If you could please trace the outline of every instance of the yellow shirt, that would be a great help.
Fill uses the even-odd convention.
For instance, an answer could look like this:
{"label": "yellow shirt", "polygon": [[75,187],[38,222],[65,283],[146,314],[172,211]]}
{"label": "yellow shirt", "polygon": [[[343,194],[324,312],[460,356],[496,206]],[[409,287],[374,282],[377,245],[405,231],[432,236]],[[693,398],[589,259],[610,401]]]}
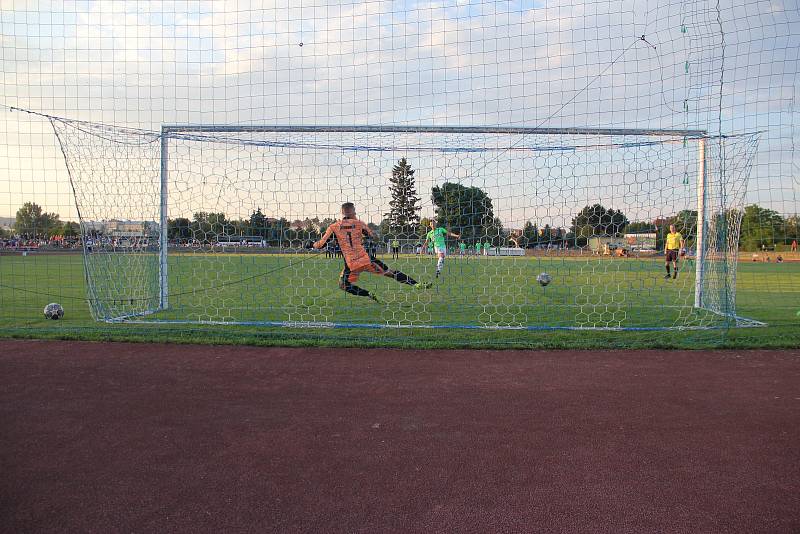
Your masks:
{"label": "yellow shirt", "polygon": [[680,244],[683,238],[680,232],[673,233],[668,233],[666,237],[666,250],[677,250],[680,248]]}

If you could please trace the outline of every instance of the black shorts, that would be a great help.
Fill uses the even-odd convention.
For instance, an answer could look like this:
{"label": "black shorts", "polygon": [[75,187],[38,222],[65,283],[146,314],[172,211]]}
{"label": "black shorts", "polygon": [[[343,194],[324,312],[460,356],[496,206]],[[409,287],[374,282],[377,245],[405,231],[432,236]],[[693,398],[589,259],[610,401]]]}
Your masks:
{"label": "black shorts", "polygon": [[672,250],[667,250],[666,253],[666,262],[677,262],[679,259],[679,252],[676,248]]}

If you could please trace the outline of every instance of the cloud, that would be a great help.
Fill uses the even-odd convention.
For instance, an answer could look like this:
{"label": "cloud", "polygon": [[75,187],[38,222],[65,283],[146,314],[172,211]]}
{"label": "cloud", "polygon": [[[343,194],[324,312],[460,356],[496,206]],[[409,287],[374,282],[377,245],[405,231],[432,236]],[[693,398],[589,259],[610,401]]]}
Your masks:
{"label": "cloud", "polygon": [[[0,100],[4,103],[62,116],[158,130],[163,123],[411,124],[697,128],[729,132],[765,129],[753,173],[761,180],[778,168],[784,196],[767,199],[783,209],[797,208],[797,185],[789,178],[798,156],[787,148],[787,137],[796,137],[798,68],[800,44],[800,9],[786,2],[723,0],[719,28],[714,2],[658,3],[641,0],[596,2],[499,0],[479,2],[407,1],[324,2],[310,5],[249,1],[153,2],[106,0],[86,2],[3,2]],[[20,160],[9,156],[7,177],[10,181]],[[752,193],[767,197],[761,182],[753,181]],[[18,117],[0,122],[0,131],[7,126]],[[16,202],[0,198],[0,205]]]}

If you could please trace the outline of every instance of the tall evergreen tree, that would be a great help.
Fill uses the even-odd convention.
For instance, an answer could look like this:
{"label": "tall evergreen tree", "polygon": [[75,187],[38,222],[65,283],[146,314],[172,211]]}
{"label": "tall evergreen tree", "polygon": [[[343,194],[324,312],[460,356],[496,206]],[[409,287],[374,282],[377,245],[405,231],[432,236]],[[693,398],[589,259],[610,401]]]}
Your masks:
{"label": "tall evergreen tree", "polygon": [[411,238],[416,236],[420,220],[418,212],[422,209],[418,205],[420,198],[416,195],[414,171],[405,158],[401,158],[392,170],[392,176],[390,180],[390,191],[392,198],[390,202],[390,211],[384,216],[387,218],[392,236]]}

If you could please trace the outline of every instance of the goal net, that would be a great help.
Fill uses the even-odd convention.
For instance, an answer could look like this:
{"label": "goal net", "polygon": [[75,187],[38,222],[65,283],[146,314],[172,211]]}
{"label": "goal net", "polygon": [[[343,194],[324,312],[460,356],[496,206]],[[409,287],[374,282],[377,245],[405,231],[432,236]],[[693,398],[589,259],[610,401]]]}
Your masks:
{"label": "goal net", "polygon": [[[264,324],[444,327],[645,329],[698,328],[754,324],[736,315],[735,279],[742,201],[757,140],[756,136],[713,137],[702,131],[651,130],[428,127],[166,126],[155,132],[51,118],[67,164],[84,235],[86,275],[92,314],[99,320]],[[338,217],[343,202],[354,202],[358,218],[370,226],[375,236],[365,244],[377,260],[431,287],[426,290],[367,272],[357,282],[380,299],[379,303],[340,290],[343,260],[334,241],[313,252],[308,249]],[[430,220],[448,231],[444,264],[425,245]],[[683,238],[676,270],[665,266],[666,236],[672,224]],[[552,281],[547,287],[537,283],[537,276],[546,271]],[[110,237],[109,227],[124,228]],[[392,243],[401,245],[393,256]]]}

